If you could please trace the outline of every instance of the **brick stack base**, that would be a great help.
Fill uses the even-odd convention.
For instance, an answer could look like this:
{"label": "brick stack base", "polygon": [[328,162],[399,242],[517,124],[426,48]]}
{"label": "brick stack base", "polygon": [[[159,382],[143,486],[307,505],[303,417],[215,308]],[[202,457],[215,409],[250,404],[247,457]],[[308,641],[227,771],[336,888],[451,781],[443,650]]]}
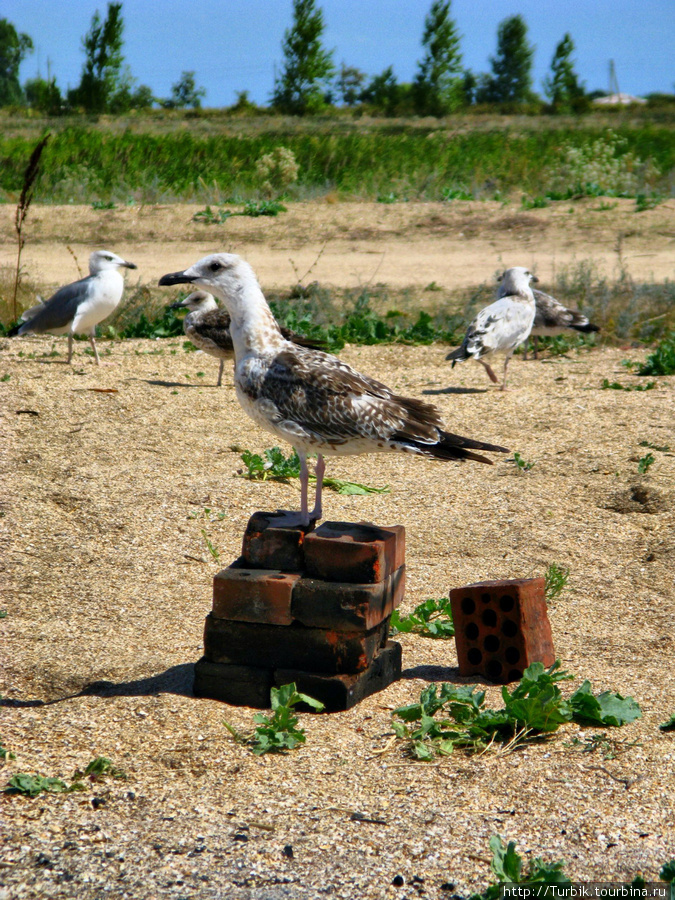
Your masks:
{"label": "brick stack base", "polygon": [[194,693],[199,696],[222,700],[230,704],[269,708],[271,687],[295,682],[299,690],[322,701],[328,711],[345,710],[401,678],[401,646],[388,639],[390,617],[403,598],[405,583],[405,535],[403,527],[380,528],[373,525],[327,522],[315,530],[275,526],[274,514],[256,513],[249,521],[244,538],[242,557],[214,577],[213,607],[205,625],[203,658],[196,664]]}
{"label": "brick stack base", "polygon": [[554,663],[555,655],[545,599],[545,582],[543,578],[483,582],[451,590],[450,594],[460,675],[465,676],[480,674],[497,683],[506,683],[521,679],[524,669],[537,660],[548,667]]}

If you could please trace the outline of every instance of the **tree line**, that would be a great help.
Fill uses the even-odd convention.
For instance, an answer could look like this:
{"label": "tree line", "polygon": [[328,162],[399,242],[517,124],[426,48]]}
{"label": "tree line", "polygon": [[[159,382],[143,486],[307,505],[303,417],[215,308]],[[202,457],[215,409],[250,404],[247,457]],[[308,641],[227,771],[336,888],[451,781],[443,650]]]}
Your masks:
{"label": "tree line", "polygon": [[[282,40],[283,61],[270,100],[271,110],[298,116],[323,112],[337,105],[388,115],[444,116],[468,107],[487,106],[509,112],[532,106],[542,108],[542,100],[533,90],[532,70],[535,47],[530,43],[526,22],[520,14],[508,17],[498,25],[496,51],[490,58],[490,72],[476,74],[463,66],[460,34],[451,14],[451,0],[433,0],[425,20],[421,43],[423,52],[412,83],[399,83],[392,66],[371,77],[359,69],[344,62],[336,68],[332,52],[323,45],[325,25],[323,12],[315,0],[293,0],[292,21]],[[19,81],[19,65],[34,46],[29,35],[18,33],[10,21],[0,18],[0,106],[27,106],[51,114],[81,110],[93,113],[118,113],[160,105],[166,108],[199,108],[206,91],[195,83],[195,71],[184,71],[167,98],[156,98],[150,86],[137,84],[122,54],[124,25],[121,2],[109,2],[104,20],[97,10],[81,43],[85,58],[79,85],[63,94],[53,76],[31,78],[22,86]],[[568,32],[557,45],[543,86],[549,112],[583,112],[591,100],[604,92],[587,93],[574,68],[574,43]],[[242,90],[234,107],[243,111],[256,109]]]}

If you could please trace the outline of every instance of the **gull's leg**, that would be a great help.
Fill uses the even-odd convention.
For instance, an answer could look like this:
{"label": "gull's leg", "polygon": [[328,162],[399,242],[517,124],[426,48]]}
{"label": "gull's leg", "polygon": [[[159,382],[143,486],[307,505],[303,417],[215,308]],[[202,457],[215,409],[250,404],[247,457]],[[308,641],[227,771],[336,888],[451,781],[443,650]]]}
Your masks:
{"label": "gull's leg", "polygon": [[523,361],[527,361],[528,359],[528,341],[526,340],[523,346]]}
{"label": "gull's leg", "polygon": [[222,384],[222,381],[224,369],[224,361],[222,358],[220,361],[219,373],[218,376],[217,385],[219,388]]}
{"label": "gull's leg", "polygon": [[489,364],[485,362],[481,359],[477,359],[485,369],[490,379],[494,383],[498,383],[498,379]]}
{"label": "gull's leg", "polygon": [[538,338],[535,334],[532,339],[533,343],[533,355],[535,360],[538,359]]}
{"label": "gull's leg", "polygon": [[503,382],[500,388],[501,391],[505,391],[509,389],[506,388],[507,374],[507,369],[513,350],[506,355],[504,363],[504,371]]}
{"label": "gull's leg", "polygon": [[325,471],[325,462],[322,455],[318,454],[315,470],[316,483],[315,504],[313,512],[311,514],[310,518],[318,520],[322,517],[322,495],[323,479]]}
{"label": "gull's leg", "polygon": [[308,525],[310,520],[308,506],[309,474],[307,464],[306,454],[298,451],[298,455],[300,460],[301,503],[301,524]]}
{"label": "gull's leg", "polygon": [[90,343],[94,353],[95,359],[95,364],[100,367],[100,361],[96,346],[93,328],[89,336]]}
{"label": "gull's leg", "polygon": [[71,331],[68,336],[68,356],[66,364],[70,364],[72,359],[73,349],[73,336]]}

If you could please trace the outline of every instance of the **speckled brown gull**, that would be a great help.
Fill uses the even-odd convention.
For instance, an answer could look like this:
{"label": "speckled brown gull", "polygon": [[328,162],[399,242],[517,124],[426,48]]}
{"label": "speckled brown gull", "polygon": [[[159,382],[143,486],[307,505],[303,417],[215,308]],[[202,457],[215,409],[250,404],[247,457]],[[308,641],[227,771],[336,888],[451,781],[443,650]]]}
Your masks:
{"label": "speckled brown gull", "polygon": [[491,367],[482,357],[501,352],[505,353],[503,380],[500,390],[506,390],[507,371],[508,363],[516,348],[528,338],[533,324],[535,312],[535,302],[530,283],[539,280],[525,267],[513,267],[505,271],[500,281],[496,300],[478,313],[468,327],[461,346],[447,355],[445,359],[452,360],[452,365],[473,358],[482,364],[491,380],[496,384],[498,380]]}
{"label": "speckled brown gull", "polygon": [[9,331],[7,336],[48,333],[59,335],[68,333],[68,364],[72,361],[73,334],[88,334],[97,365],[100,365],[95,340],[95,327],[115,310],[122,298],[124,287],[124,280],[117,268],[122,267],[135,269],[136,265],[123,259],[110,251],[98,250],[91,254],[89,262],[90,275],[80,280],[62,287],[48,300],[37,304],[23,314],[24,322]]}
{"label": "speckled brown gull", "polygon": [[[220,253],[207,256],[184,271],[162,276],[159,285],[194,284],[222,298],[231,318],[230,330],[235,352],[235,387],[238,399],[247,414],[261,427],[291,444],[297,450],[301,464],[301,510],[299,515],[289,515],[289,521],[304,524],[321,517],[322,482],[325,469],[324,456],[396,451],[440,459],[471,459],[487,463],[491,461],[473,450],[508,452],[505,448],[444,432],[440,412],[433,406],[416,399],[399,396],[384,385],[358,372],[337,358],[321,351],[297,346],[284,338],[271,312],[250,266],[235,254]],[[307,455],[317,452],[315,508],[309,513]]]}
{"label": "speckled brown gull", "polygon": [[[217,386],[221,386],[225,360],[233,358],[234,350],[230,329],[230,317],[226,310],[220,308],[212,294],[201,290],[190,293],[187,297],[172,304],[171,309],[189,309],[188,313],[183,321],[184,332],[194,346],[220,360],[219,372]],[[298,345],[319,349],[323,347],[322,343],[295,333],[287,329],[281,328],[281,332],[286,339]]]}

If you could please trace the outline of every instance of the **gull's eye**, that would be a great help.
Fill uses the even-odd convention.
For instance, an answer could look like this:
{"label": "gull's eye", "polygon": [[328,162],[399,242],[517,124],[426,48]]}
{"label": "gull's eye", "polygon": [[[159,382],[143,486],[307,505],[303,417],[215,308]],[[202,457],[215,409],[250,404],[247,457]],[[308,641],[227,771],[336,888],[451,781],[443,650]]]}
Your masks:
{"label": "gull's eye", "polygon": [[218,262],[213,262],[208,267],[211,272],[217,272],[224,267]]}

